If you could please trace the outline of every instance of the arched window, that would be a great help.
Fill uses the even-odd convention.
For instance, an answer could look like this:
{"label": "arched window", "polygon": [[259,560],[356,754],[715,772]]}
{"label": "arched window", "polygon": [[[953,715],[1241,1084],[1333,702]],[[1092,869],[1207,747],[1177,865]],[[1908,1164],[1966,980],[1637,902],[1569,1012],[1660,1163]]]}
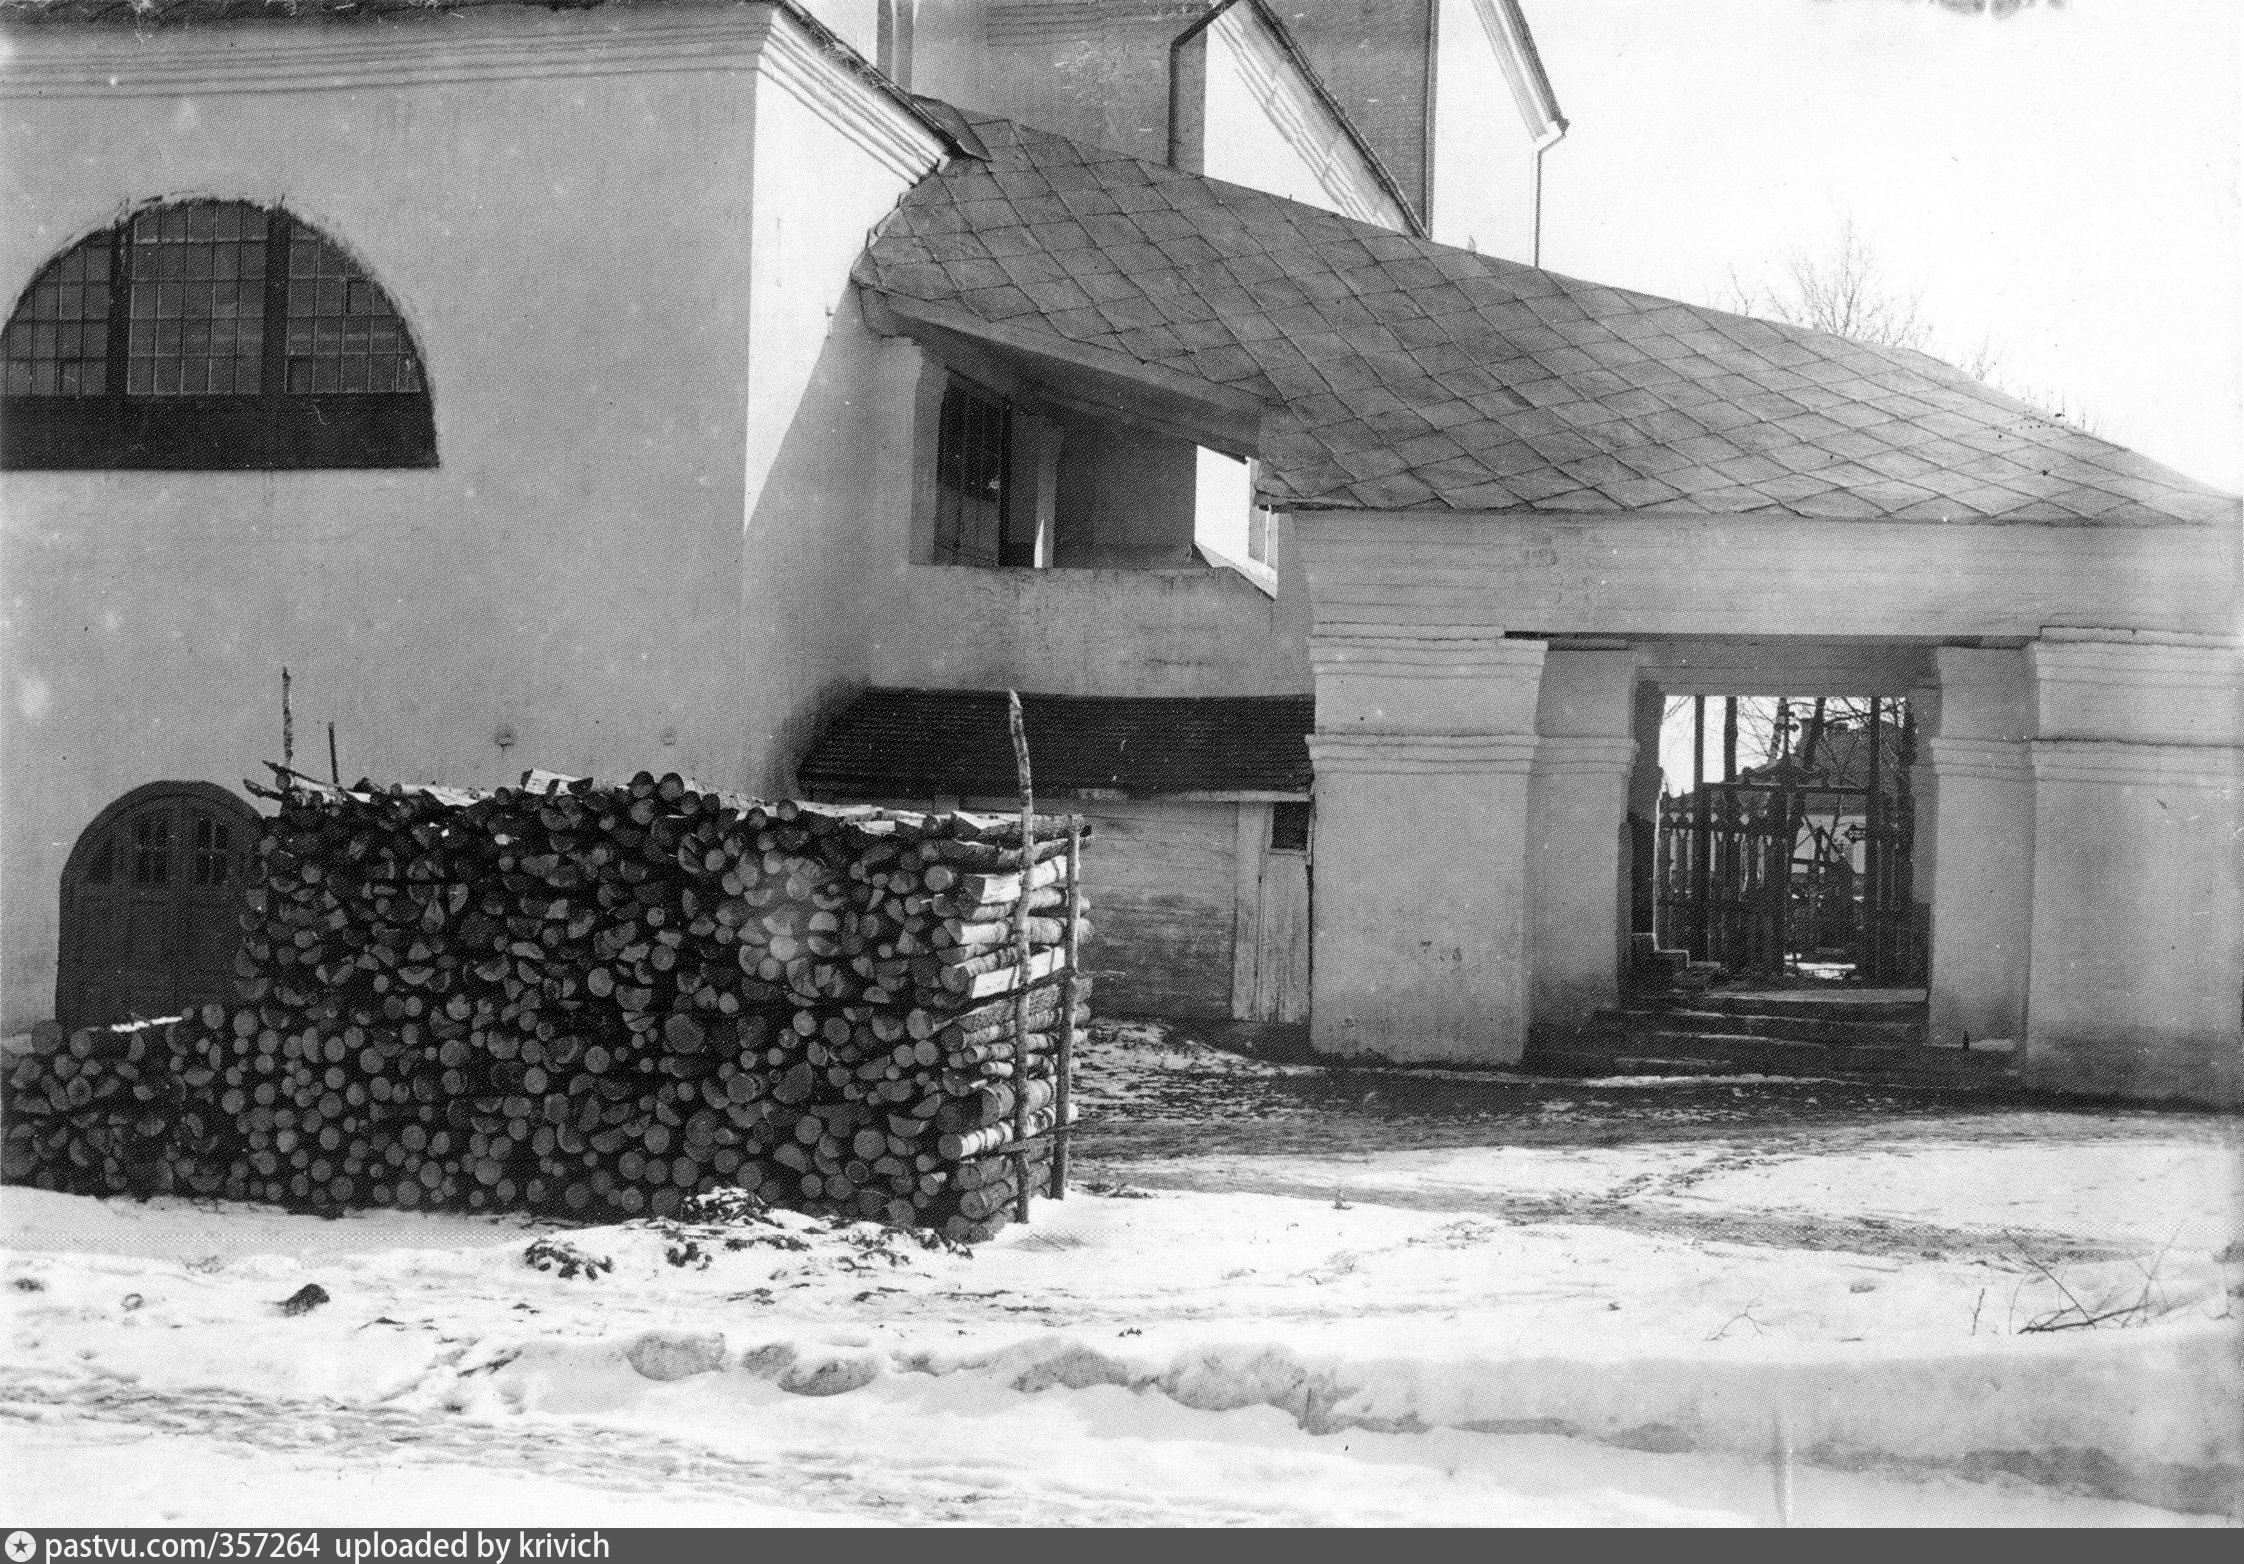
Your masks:
{"label": "arched window", "polygon": [[342,249],[287,212],[239,202],[206,200],[155,205],[83,240],[49,263],[19,299],[0,344],[0,469],[276,469],[429,466],[436,462],[433,414],[418,353],[391,300]]}

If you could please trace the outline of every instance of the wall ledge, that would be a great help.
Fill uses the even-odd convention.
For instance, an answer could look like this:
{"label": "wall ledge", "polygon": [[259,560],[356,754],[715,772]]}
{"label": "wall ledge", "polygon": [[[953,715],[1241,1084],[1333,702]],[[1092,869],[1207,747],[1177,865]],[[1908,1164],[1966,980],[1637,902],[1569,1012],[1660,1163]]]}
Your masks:
{"label": "wall ledge", "polygon": [[1321,729],[1307,737],[1312,764],[1316,772],[1396,775],[1433,773],[1527,775],[1539,744],[1533,735],[1407,732],[1371,729],[1340,733]]}
{"label": "wall ledge", "polygon": [[2244,786],[2244,747],[2217,744],[2195,745],[2151,744],[2114,740],[2043,739],[2031,743],[2033,776],[2037,782],[2072,782],[2132,786],[2190,787],[2232,792]]}

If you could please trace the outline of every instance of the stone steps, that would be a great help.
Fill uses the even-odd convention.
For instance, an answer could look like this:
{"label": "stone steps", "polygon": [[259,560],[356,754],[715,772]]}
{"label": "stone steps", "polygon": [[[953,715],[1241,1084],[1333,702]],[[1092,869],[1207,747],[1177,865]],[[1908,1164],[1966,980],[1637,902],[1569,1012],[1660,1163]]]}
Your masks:
{"label": "stone steps", "polygon": [[1933,1086],[1997,1086],[2015,1078],[2009,1054],[1924,1047],[1923,1001],[1904,990],[1841,994],[1786,991],[1692,992],[1679,986],[1660,996],[1639,995],[1620,1008],[1602,1011],[1578,1032],[1536,1040],[1523,1063],[1529,1068],[1573,1075],[1711,1075],[1727,1073],[1836,1078]]}
{"label": "stone steps", "polygon": [[1793,1019],[1817,1019],[1862,1022],[1901,1022],[1920,1025],[1925,1010],[1920,990],[1917,998],[1875,999],[1804,992],[1768,991],[1708,992],[1694,1000],[1695,1008],[1727,1015]]}
{"label": "stone steps", "polygon": [[1708,996],[1699,996],[1678,1007],[1636,1007],[1608,1013],[1611,1018],[1635,1026],[1654,1026],[1663,1031],[1723,1035],[1830,1046],[1913,1047],[1922,1037],[1921,1007],[1906,1007],[1907,1013],[1859,1019],[1821,1014],[1777,1015],[1718,1008],[1707,1003]]}

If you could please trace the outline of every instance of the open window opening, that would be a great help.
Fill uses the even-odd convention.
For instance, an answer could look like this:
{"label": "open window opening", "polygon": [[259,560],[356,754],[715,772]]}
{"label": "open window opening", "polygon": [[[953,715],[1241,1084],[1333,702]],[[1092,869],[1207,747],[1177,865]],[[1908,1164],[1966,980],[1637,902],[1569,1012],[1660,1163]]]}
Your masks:
{"label": "open window opening", "polygon": [[1271,511],[1257,501],[1258,462],[1203,447],[1198,450],[1194,535],[1196,549],[1209,565],[1234,571],[1271,597],[1277,594]]}
{"label": "open window opening", "polygon": [[946,368],[935,423],[922,560],[932,564],[992,568],[1050,568],[1195,572],[1229,568],[1273,596],[1276,583],[1270,514],[1255,503],[1255,467],[1247,460],[1198,443],[1178,428],[1155,426],[983,364],[976,373]]}

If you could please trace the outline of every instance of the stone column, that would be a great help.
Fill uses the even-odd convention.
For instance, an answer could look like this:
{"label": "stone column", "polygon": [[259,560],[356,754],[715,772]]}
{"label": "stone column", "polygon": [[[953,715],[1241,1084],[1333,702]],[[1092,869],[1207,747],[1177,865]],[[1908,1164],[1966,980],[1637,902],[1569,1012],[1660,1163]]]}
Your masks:
{"label": "stone column", "polygon": [[1940,1047],[1994,1039],[2023,1040],[2025,1023],[2033,892],[2033,791],[2027,744],[2032,722],[2029,672],[2022,651],[1943,647],[1935,652],[1940,682],[1936,733],[1923,743],[1932,776],[1930,850],[1931,918],[1929,1042]]}
{"label": "stone column", "polygon": [[1537,720],[1538,742],[1532,766],[1528,825],[1530,1020],[1534,1033],[1560,1037],[1578,1028],[1595,1010],[1616,1004],[1627,939],[1628,802],[1638,748],[1634,732],[1637,655],[1621,643],[1598,648],[1560,647],[1546,654]]}
{"label": "stone column", "polygon": [[1929,908],[1933,898],[1937,869],[1937,774],[1930,755],[1929,740],[1939,733],[1940,694],[1937,685],[1926,685],[1910,689],[1908,696],[1918,747],[1908,778],[1913,802],[1911,899],[1916,906]]}
{"label": "stone column", "polygon": [[2035,807],[2032,957],[2024,1074],[2035,1083],[2076,1091],[2234,1103],[2244,1100],[2244,707],[2244,652],[2217,637],[2143,632],[2050,630],[2029,649],[2036,680],[2038,735],[2032,747]]}
{"label": "stone column", "polygon": [[1318,821],[1313,888],[1312,1044],[1321,1052],[1408,1061],[1515,1062],[1524,1050],[1528,1012],[1526,848],[1530,765],[1536,749],[1535,715],[1545,644],[1487,630],[1321,624],[1310,639],[1318,724],[1310,740]]}
{"label": "stone column", "polygon": [[1648,679],[1638,683],[1633,701],[1636,756],[1629,785],[1628,812],[1636,840],[1630,887],[1632,910],[1629,961],[1633,961],[1639,944],[1647,953],[1656,946],[1657,908],[1658,819],[1665,780],[1660,763],[1660,741],[1666,698],[1663,688]]}

